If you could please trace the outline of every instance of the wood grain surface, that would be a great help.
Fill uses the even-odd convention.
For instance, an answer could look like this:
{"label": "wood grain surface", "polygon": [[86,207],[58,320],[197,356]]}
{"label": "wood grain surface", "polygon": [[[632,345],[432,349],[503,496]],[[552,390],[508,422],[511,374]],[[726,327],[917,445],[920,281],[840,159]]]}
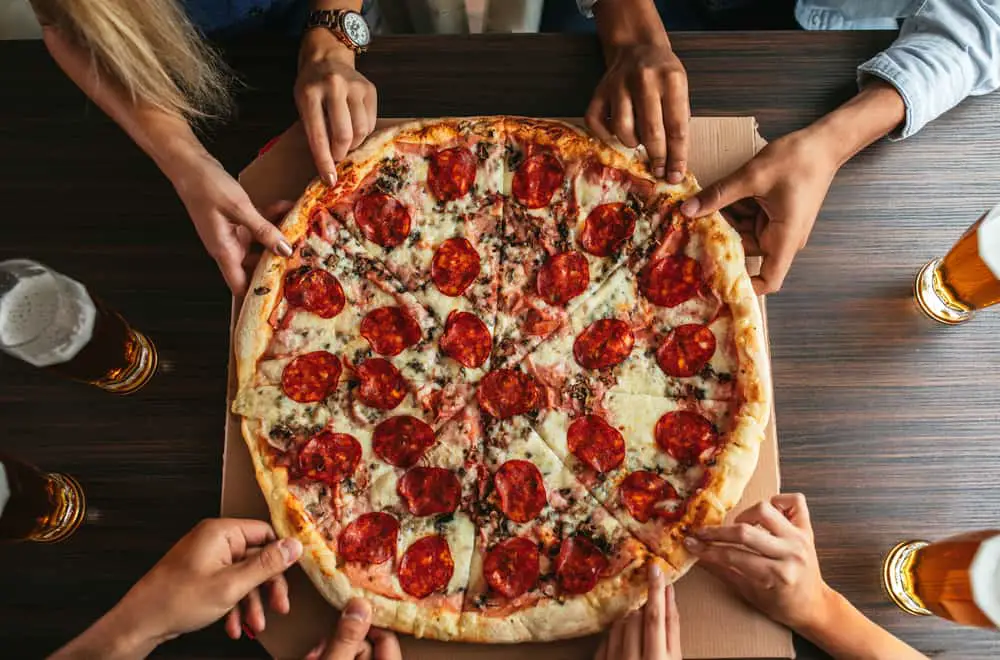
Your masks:
{"label": "wood grain surface", "polygon": [[[768,300],[784,489],[808,494],[825,578],[876,620],[927,653],[951,651],[957,659],[1000,656],[1000,635],[900,614],[879,591],[880,555],[902,538],[932,538],[1000,523],[1000,309],[960,328],[939,327],[920,317],[910,297],[913,274],[927,259],[943,252],[986,207],[1000,200],[1000,96],[970,100],[904,143],[878,143],[839,173],[806,249],[800,254],[782,292]],[[10,359],[0,359],[0,448],[44,467],[78,475],[88,495],[90,520],[68,543],[48,547],[26,544],[0,547],[0,648],[4,657],[37,658],[70,638],[110,606],[197,520],[217,513],[226,368],[229,295],[171,187],[147,158],[61,75],[38,42],[1,42],[0,55],[0,204],[4,218],[0,257],[31,256],[85,282],[156,340],[164,369],[144,391],[124,400],[59,380]],[[382,38],[360,64],[378,88],[382,116],[506,113],[567,117],[582,113],[604,66],[596,42],[585,36]],[[689,72],[693,110],[698,115],[757,115],[763,136],[773,138],[813,121],[854,91],[854,67],[892,41],[889,33],[676,34],[673,41]],[[234,120],[206,132],[209,146],[232,172],[241,168],[263,143],[296,118],[291,93],[295,62],[294,42],[231,43],[226,52],[243,81]],[[161,657],[263,657],[253,642],[230,643],[218,625],[163,646]],[[800,658],[824,657],[800,640]]]}

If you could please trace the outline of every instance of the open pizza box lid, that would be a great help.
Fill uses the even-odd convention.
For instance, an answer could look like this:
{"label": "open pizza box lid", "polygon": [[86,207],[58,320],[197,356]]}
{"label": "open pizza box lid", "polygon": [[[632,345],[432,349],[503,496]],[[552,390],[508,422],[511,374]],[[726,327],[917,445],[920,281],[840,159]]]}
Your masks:
{"label": "open pizza box lid", "polygon": [[[751,608],[708,573],[696,567],[675,585],[682,627],[682,646],[685,658],[795,658],[791,633]],[[256,207],[264,209],[281,200],[296,200],[316,174],[301,125],[294,124],[238,176]],[[267,628],[258,639],[276,659],[299,659],[332,631],[337,614],[299,569],[293,569],[288,576],[292,611],[287,617],[269,613]],[[703,186],[732,171],[751,158],[764,145],[753,117],[693,118],[690,167]],[[547,643],[524,644],[516,647],[449,643],[400,636],[405,660],[443,660],[509,658],[513,652],[528,660],[562,660],[591,658],[601,638],[597,636]],[[243,440],[238,419],[227,410],[221,502],[222,516],[268,519],[268,511],[254,475],[250,456]],[[755,473],[736,512],[779,492],[777,441],[773,414]],[[235,366],[230,359],[229,402],[235,394]],[[753,273],[760,266],[751,257],[747,264]],[[241,301],[234,301],[233,318],[235,323]],[[379,120],[379,128],[402,120]]]}

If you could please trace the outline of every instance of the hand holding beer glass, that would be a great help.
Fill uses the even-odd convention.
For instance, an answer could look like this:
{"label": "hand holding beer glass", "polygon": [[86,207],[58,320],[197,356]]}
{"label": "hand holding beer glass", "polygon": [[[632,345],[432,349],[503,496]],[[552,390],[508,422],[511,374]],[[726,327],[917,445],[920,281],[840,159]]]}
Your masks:
{"label": "hand holding beer glass", "polygon": [[0,262],[0,350],[29,363],[96,386],[115,394],[128,394],[136,391],[149,381],[157,368],[157,350],[146,336],[130,327],[121,315],[107,307],[81,284],[36,262],[24,259]]}
{"label": "hand holding beer glass", "polygon": [[918,274],[914,286],[915,297],[921,310],[931,318],[942,323],[954,325],[972,319],[976,310],[1000,303],[1000,204],[981,217],[959,240],[943,258],[933,260],[924,266]]}

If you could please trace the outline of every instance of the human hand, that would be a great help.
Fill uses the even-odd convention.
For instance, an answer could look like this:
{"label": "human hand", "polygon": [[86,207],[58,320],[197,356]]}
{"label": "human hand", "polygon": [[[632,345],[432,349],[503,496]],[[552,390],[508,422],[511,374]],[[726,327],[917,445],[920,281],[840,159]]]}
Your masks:
{"label": "human hand", "polygon": [[360,598],[355,598],[349,601],[329,639],[320,643],[306,656],[305,660],[354,660],[358,658],[364,660],[403,660],[398,640],[394,633],[377,628],[371,628],[372,606],[368,601]]}
{"label": "human hand", "polygon": [[[183,163],[171,169],[174,174],[171,179],[195,226],[197,232],[208,252],[215,260],[229,288],[237,297],[246,291],[248,280],[246,262],[251,258],[251,245],[255,239],[276,254],[286,257],[291,256],[292,249],[279,229],[255,208],[243,188],[221,165],[218,161],[205,152],[184,159]],[[266,211],[268,215],[279,213],[282,209],[277,207]]]}
{"label": "human hand", "polygon": [[664,33],[661,38],[648,43],[632,44],[615,49],[610,55],[607,71],[598,85],[585,116],[586,125],[600,138],[609,141],[613,133],[624,146],[633,148],[643,144],[650,159],[650,168],[656,177],[666,177],[670,183],[680,183],[687,167],[688,129],[690,118],[687,75]]}
{"label": "human hand", "polygon": [[354,69],[354,53],[325,29],[311,29],[304,34],[299,59],[299,69],[294,91],[295,99],[317,170],[328,185],[336,184],[335,163],[344,158],[348,151],[357,147],[374,129],[377,111],[377,96],[375,86]]}
{"label": "human hand", "polygon": [[822,619],[833,594],[822,578],[814,544],[814,539],[805,497],[799,493],[777,495],[746,510],[737,517],[734,524],[700,529],[685,541],[686,548],[700,560],[700,564],[721,579],[736,588],[745,600],[775,620],[792,628],[801,629],[813,621]]}
{"label": "human hand", "polygon": [[682,660],[680,641],[680,621],[672,585],[667,584],[662,570],[656,561],[651,561],[648,566],[649,593],[647,601],[643,608],[630,614],[614,624],[595,655],[595,660]]}
{"label": "human hand", "polygon": [[839,166],[830,149],[825,148],[817,133],[807,129],[780,138],[767,146],[742,168],[708,187],[681,206],[681,212],[688,217],[701,217],[730,206],[733,223],[743,238],[746,252],[763,256],[760,274],[751,279],[757,295],[779,291],[798,251],[804,248],[823,202]]}
{"label": "human hand", "polygon": [[277,541],[271,526],[262,521],[246,519],[213,519],[203,521],[184,537],[144,576],[125,595],[109,616],[113,620],[123,621],[123,627],[135,635],[159,643],[185,633],[202,628],[227,615],[226,629],[230,636],[238,639],[241,619],[238,607],[242,599],[244,616],[249,627],[258,632],[264,628],[264,614],[258,587],[266,585],[270,594],[269,604],[273,610],[284,613],[289,611],[288,594],[283,572],[301,557],[302,545],[296,538]]}

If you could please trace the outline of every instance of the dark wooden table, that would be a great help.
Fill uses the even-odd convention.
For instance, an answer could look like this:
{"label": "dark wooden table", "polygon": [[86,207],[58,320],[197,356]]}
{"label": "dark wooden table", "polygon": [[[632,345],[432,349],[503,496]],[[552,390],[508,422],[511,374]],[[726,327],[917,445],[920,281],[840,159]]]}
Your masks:
{"label": "dark wooden table", "polygon": [[[910,299],[911,277],[925,260],[944,251],[987,206],[1000,201],[1000,96],[969,101],[908,141],[877,145],[847,165],[837,178],[806,250],[799,256],[783,291],[769,301],[783,488],[809,495],[823,568],[828,581],[879,622],[926,652],[953,651],[962,659],[1000,656],[1000,635],[902,615],[879,593],[880,556],[898,540],[1000,525],[1000,310],[985,314],[963,328],[938,327],[919,317]],[[64,642],[104,611],[197,520],[218,513],[230,298],[212,261],[207,257],[171,187],[146,157],[60,74],[39,43],[0,42],[0,204],[5,222],[0,257],[33,256],[89,284],[156,340],[165,369],[144,392],[124,400],[50,377],[10,359],[0,359],[0,448],[48,468],[76,474],[86,490],[93,519],[70,542],[55,546],[19,545],[0,548],[0,656],[34,658]],[[361,65],[379,89],[382,116],[506,113],[566,117],[582,113],[603,68],[596,40],[556,37],[393,38],[381,40]],[[676,35],[676,47],[689,71],[693,109],[697,115],[757,115],[764,137],[776,137],[810,122],[853,93],[855,66],[891,42],[887,33]],[[245,82],[234,122],[212,131],[208,142],[232,172],[240,169],[263,143],[293,120],[294,43],[232,45],[229,58]],[[217,625],[165,646],[164,657],[259,657],[262,651],[250,642],[233,643]],[[800,658],[823,657],[801,642]]]}

